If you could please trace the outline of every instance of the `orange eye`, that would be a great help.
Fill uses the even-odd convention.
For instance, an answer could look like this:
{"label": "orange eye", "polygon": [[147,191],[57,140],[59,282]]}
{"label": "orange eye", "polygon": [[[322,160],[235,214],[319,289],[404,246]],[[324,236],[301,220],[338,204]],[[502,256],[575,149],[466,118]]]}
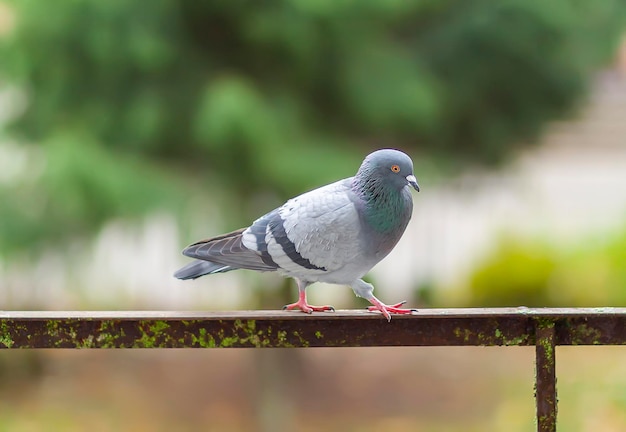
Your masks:
{"label": "orange eye", "polygon": [[391,167],[391,171],[394,171],[392,172],[396,173],[400,172],[400,167],[397,165],[392,165]]}

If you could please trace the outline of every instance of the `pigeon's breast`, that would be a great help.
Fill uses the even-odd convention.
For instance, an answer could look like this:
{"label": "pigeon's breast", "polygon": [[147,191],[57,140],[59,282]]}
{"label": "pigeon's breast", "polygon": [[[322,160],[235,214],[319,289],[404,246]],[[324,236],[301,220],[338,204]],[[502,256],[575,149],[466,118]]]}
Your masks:
{"label": "pigeon's breast", "polygon": [[402,236],[411,218],[413,205],[410,192],[406,186],[399,195],[395,190],[393,194],[382,194],[378,200],[374,201],[364,201],[361,216],[363,235],[362,233],[363,248],[367,250],[379,261],[389,254],[396,245]]}

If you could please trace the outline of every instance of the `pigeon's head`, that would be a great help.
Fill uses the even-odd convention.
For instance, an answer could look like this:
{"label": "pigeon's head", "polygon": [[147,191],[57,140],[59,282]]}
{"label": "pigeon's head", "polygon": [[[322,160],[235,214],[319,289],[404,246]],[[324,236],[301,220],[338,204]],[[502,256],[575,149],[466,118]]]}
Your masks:
{"label": "pigeon's head", "polygon": [[358,172],[367,172],[371,175],[379,177],[382,180],[401,189],[409,185],[419,192],[420,189],[413,171],[413,164],[411,158],[403,152],[392,149],[381,149],[370,154],[366,157],[361,166]]}

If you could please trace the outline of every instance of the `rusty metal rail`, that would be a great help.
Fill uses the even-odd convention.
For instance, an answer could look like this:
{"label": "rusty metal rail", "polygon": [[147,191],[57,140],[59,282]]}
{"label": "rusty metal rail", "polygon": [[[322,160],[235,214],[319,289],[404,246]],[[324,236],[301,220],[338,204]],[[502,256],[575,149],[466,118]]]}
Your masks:
{"label": "rusty metal rail", "polygon": [[338,311],[334,313],[316,313],[310,316],[297,312],[267,311],[213,312],[124,311],[108,312],[57,312],[23,311],[0,312],[0,348],[175,348],[342,347],[405,346],[536,346],[536,379],[537,429],[541,432],[556,431],[557,400],[555,366],[555,345],[626,345],[626,308],[544,309],[514,308],[491,309],[428,309],[411,316],[394,316],[390,324],[378,314],[356,311]]}

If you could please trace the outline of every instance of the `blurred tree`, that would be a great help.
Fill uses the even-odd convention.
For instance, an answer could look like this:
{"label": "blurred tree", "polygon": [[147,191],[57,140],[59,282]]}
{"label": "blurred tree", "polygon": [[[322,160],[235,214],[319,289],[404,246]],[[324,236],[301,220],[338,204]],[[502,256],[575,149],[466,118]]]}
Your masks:
{"label": "blurred tree", "polygon": [[623,30],[626,5],[622,0],[510,0],[495,2],[483,0],[357,1],[282,0],[257,2],[239,0],[67,1],[3,0],[15,16],[15,26],[0,33],[0,80],[25,94],[27,105],[11,124],[11,134],[42,148],[45,161],[41,174],[24,182],[0,183],[0,237],[8,250],[27,248],[38,242],[93,230],[110,217],[136,215],[161,206],[180,208],[182,187],[187,197],[206,182],[224,185],[245,196],[265,188],[277,191],[283,198],[319,183],[353,172],[364,153],[374,147],[395,146],[451,159],[498,162],[517,144],[529,142],[547,121],[566,114],[583,94],[591,73],[611,56]]}

